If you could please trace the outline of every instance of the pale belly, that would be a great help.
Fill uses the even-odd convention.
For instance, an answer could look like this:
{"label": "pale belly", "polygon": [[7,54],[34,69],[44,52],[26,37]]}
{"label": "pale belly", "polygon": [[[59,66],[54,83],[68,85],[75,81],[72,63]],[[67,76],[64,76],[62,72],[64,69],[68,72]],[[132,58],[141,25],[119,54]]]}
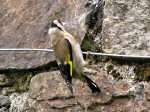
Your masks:
{"label": "pale belly", "polygon": [[67,54],[69,54],[69,50],[65,41],[63,39],[59,42],[58,43],[54,48],[55,54],[55,55],[59,62],[60,61],[61,63],[65,63],[66,62]]}

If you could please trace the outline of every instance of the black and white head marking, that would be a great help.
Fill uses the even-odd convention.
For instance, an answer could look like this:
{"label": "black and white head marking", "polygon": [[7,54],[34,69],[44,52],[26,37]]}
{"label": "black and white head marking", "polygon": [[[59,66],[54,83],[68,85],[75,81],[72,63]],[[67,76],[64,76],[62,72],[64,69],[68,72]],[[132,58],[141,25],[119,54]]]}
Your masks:
{"label": "black and white head marking", "polygon": [[55,27],[63,31],[63,25],[61,21],[59,20],[55,20],[51,23],[51,27]]}

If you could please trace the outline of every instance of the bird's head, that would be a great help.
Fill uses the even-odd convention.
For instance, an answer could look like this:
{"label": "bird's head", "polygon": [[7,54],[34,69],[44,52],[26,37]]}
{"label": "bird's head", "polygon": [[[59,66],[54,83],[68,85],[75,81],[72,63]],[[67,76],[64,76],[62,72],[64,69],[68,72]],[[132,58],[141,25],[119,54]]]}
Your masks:
{"label": "bird's head", "polygon": [[49,28],[48,33],[50,37],[51,45],[51,47],[55,45],[56,45],[56,44],[63,36],[62,35],[65,30],[65,29],[62,22],[59,20],[56,20],[52,21]]}
{"label": "bird's head", "polygon": [[53,20],[51,24],[51,28],[57,28],[62,31],[64,30],[64,23],[59,20]]}

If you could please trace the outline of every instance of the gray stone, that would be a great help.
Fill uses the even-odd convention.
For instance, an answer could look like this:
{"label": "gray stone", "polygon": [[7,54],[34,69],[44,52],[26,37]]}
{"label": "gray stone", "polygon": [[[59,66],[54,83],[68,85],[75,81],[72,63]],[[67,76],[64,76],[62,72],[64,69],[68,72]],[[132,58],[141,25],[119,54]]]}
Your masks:
{"label": "gray stone", "polygon": [[57,71],[53,71],[55,72],[51,72],[41,73],[35,76],[31,79],[30,88],[30,95],[32,98],[36,98],[37,100],[52,99],[64,97],[65,98],[71,97],[72,95],[65,82],[61,76],[61,74]]}
{"label": "gray stone", "polygon": [[27,104],[26,106],[29,96],[29,94],[27,93],[20,94],[16,93],[14,93],[10,95],[10,99],[11,103],[9,110],[9,112],[23,112],[27,110]]}
{"label": "gray stone", "polygon": [[[85,6],[88,0],[72,0],[74,1],[66,0],[42,0],[44,1],[38,0],[25,0],[27,1],[16,0],[10,1],[12,0],[2,0],[0,6],[0,48],[50,48],[51,44],[50,43],[50,38],[48,35],[48,30],[49,22],[50,22],[55,19],[59,19],[64,22],[66,23],[65,26],[68,31],[76,37],[77,37],[77,40],[81,43],[85,35],[86,31],[86,29],[84,25],[84,20],[82,17],[86,17],[87,11],[91,10],[92,8],[87,9]],[[24,51],[1,52],[0,50],[0,69],[13,68],[29,68],[36,67],[54,60],[55,59],[52,53],[40,52],[29,52]],[[102,20],[98,18],[97,20],[98,24],[93,28],[97,30],[97,27],[101,26]],[[94,5],[96,6],[96,0],[93,0]],[[80,20],[83,20],[82,24],[81,26]],[[99,12],[98,9],[97,12]]]}
{"label": "gray stone", "polygon": [[8,112],[10,105],[11,101],[10,103],[9,97],[0,95],[0,112]]}
{"label": "gray stone", "polygon": [[[49,38],[46,33],[47,31],[46,27],[48,23],[48,14],[49,8],[50,8],[53,1],[52,0],[50,1],[46,0],[41,2],[40,0],[36,1],[35,0],[31,1],[29,0],[25,1],[17,0],[12,1],[10,0],[6,1],[2,0],[0,6],[0,47],[3,48],[49,48],[50,46],[49,42]],[[39,52],[0,52],[0,58],[1,62],[0,67],[1,69],[12,68],[29,68],[41,65],[50,61],[54,60],[54,59],[51,53]]]}
{"label": "gray stone", "polygon": [[[31,80],[29,92],[20,94],[16,93],[12,94],[9,98],[4,96],[0,96],[0,104],[1,105],[0,111],[4,111],[9,108],[10,112],[65,112],[81,112],[85,111],[90,112],[100,112],[98,111],[107,112],[148,112],[150,109],[150,87],[148,82],[144,82],[141,86],[139,82],[134,82],[135,73],[134,71],[136,66],[120,65],[116,65],[112,63],[102,63],[89,67],[94,70],[93,75],[88,75],[92,80],[96,82],[102,91],[99,95],[92,94],[86,83],[83,82],[77,79],[73,79],[74,97],[70,92],[60,74],[58,71],[42,73],[35,75]],[[80,23],[77,22],[82,15],[86,13],[88,9],[85,8],[86,0],[75,0],[71,1],[67,0],[46,0],[42,1],[38,0],[28,0],[24,1],[20,0],[2,0],[0,6],[0,47],[30,47],[47,48],[51,45],[47,34],[48,18],[51,20],[59,18],[66,23],[65,26],[69,32],[77,36],[81,44],[86,32],[84,29],[80,29]],[[149,19],[149,8],[150,4],[149,0],[137,0],[139,1],[131,0],[130,1],[124,0],[106,0],[105,11],[105,17],[103,27],[104,50],[107,52],[127,54],[136,54],[140,55],[144,54],[148,56],[149,52]],[[25,53],[27,52],[18,53],[14,52],[8,53],[1,52],[0,59],[0,68],[25,68],[36,67],[54,59],[53,55],[46,53],[39,52]],[[4,82],[3,85],[8,84],[6,76],[2,76],[0,81]],[[95,4],[98,0],[88,0]],[[149,76],[149,69],[144,73]],[[112,74],[117,74],[117,77],[113,77]],[[4,88],[5,91],[11,90],[8,88]],[[101,18],[98,23],[102,23]],[[90,30],[96,30],[95,26],[94,28]]]}
{"label": "gray stone", "polygon": [[104,12],[105,16],[103,24],[103,40],[104,44],[103,48],[105,52],[110,53],[126,54],[143,55],[150,55],[149,50],[150,52],[150,40],[149,36],[150,32],[150,8],[149,10],[150,5],[150,1],[148,0],[141,0],[137,1],[133,0],[106,0],[106,3]]}
{"label": "gray stone", "polygon": [[150,89],[149,83],[145,82],[141,82],[141,83],[138,82],[134,83],[134,82],[130,83],[126,80],[123,79],[118,81],[115,79],[109,74],[103,70],[99,67],[101,65],[90,65],[90,68],[96,72],[90,73],[93,75],[88,75],[92,80],[96,82],[101,89],[102,92],[99,94],[92,94],[91,90],[88,88],[87,84],[77,79],[74,79],[73,82],[74,96],[72,96],[70,92],[60,74],[58,71],[47,72],[45,73],[41,73],[33,77],[30,84],[30,88],[29,92],[23,93],[22,94],[14,93],[9,97],[11,103],[9,111],[12,112],[65,112],[81,112],[85,111],[90,112],[100,112],[98,111],[107,112],[116,112],[120,111],[129,112],[140,111],[138,112],[144,111],[148,112],[150,103],[149,101],[150,97],[149,87]]}
{"label": "gray stone", "polygon": [[9,112],[9,111],[6,107],[2,107],[1,109],[0,107],[0,112]]}
{"label": "gray stone", "polygon": [[10,104],[9,97],[5,96],[0,96],[0,106],[9,106]]}
{"label": "gray stone", "polygon": [[0,87],[5,87],[13,85],[13,80],[8,77],[4,74],[0,74]]}

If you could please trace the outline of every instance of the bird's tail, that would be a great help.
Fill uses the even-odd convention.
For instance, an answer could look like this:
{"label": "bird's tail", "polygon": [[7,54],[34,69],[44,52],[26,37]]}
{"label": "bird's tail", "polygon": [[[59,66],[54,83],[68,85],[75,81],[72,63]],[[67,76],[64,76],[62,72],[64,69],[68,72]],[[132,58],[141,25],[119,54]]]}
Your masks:
{"label": "bird's tail", "polygon": [[97,84],[90,79],[90,78],[85,75],[83,75],[81,76],[85,79],[84,80],[88,85],[92,92],[93,93],[100,93],[101,91]]}

